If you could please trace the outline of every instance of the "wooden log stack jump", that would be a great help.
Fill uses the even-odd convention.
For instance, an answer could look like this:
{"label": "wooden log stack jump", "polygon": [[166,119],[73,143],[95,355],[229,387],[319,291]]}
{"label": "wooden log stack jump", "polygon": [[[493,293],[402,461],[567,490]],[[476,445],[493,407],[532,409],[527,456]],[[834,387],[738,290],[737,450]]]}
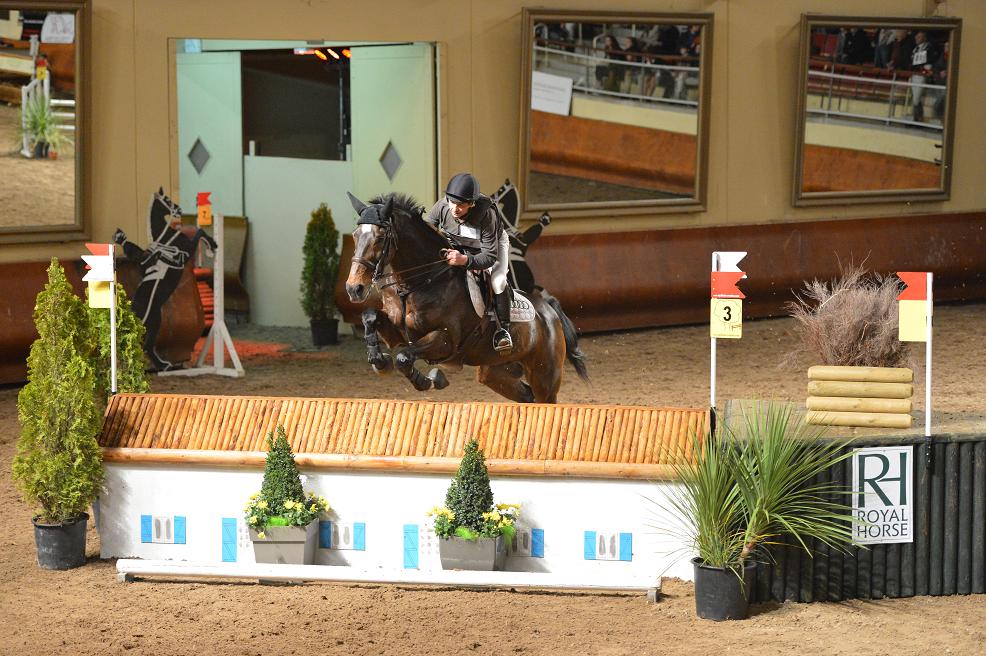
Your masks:
{"label": "wooden log stack jump", "polygon": [[910,428],[912,424],[911,409],[913,371],[908,368],[865,367],[847,366],[813,366],[808,369],[808,392],[806,421],[811,424],[853,427]]}

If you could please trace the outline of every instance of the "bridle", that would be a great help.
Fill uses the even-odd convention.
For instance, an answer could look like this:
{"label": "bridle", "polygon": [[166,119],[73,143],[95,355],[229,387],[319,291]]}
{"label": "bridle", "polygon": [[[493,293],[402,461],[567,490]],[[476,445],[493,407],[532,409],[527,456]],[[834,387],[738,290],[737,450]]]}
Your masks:
{"label": "bridle", "polygon": [[[441,275],[451,268],[444,257],[425,264],[385,273],[397,249],[397,236],[392,217],[379,218],[379,211],[364,220],[365,209],[357,223],[357,230],[359,225],[375,225],[384,229],[383,244],[380,255],[375,263],[365,258],[353,256],[351,261],[373,271],[372,284],[380,290],[393,286],[398,286],[400,295],[405,297],[414,291],[428,285]],[[439,263],[445,266],[433,276],[427,277]],[[408,284],[420,278],[426,278],[418,284],[408,288]]]}

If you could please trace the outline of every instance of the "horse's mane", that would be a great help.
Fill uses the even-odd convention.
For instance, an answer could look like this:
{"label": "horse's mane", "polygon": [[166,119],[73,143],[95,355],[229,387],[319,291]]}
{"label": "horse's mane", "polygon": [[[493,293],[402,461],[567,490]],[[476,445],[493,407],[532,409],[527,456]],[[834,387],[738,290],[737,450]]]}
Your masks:
{"label": "horse's mane", "polygon": [[385,204],[389,198],[393,200],[393,207],[413,217],[419,217],[423,214],[425,210],[424,206],[419,203],[411,195],[398,192],[393,192],[376,196],[369,201],[370,204]]}

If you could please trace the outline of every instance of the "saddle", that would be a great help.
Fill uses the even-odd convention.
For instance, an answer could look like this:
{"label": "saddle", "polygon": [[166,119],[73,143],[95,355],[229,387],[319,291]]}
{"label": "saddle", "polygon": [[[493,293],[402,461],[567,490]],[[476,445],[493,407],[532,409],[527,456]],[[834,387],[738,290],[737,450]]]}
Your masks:
{"label": "saddle", "polygon": [[[490,272],[486,271],[467,271],[466,279],[470,297],[474,310],[479,317],[493,317],[495,313]],[[507,291],[510,296],[510,315],[511,322],[529,322],[534,320],[536,313],[532,302],[522,291],[508,287]]]}

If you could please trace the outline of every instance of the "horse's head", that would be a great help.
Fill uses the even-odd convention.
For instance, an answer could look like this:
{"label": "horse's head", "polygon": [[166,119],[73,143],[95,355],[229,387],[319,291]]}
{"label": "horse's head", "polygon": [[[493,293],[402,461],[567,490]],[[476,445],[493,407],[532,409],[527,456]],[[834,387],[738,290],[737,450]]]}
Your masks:
{"label": "horse's head", "polygon": [[357,303],[365,301],[368,295],[375,276],[379,276],[393,255],[396,239],[393,223],[393,196],[388,196],[385,203],[367,205],[347,192],[351,202],[359,217],[353,234],[355,249],[350,272],[346,284],[346,291],[351,301]]}
{"label": "horse's head", "polygon": [[176,230],[180,229],[182,212],[181,208],[170,199],[164,192],[163,187],[153,194],[149,214],[149,233],[152,241],[160,241],[165,235],[169,228]]}

